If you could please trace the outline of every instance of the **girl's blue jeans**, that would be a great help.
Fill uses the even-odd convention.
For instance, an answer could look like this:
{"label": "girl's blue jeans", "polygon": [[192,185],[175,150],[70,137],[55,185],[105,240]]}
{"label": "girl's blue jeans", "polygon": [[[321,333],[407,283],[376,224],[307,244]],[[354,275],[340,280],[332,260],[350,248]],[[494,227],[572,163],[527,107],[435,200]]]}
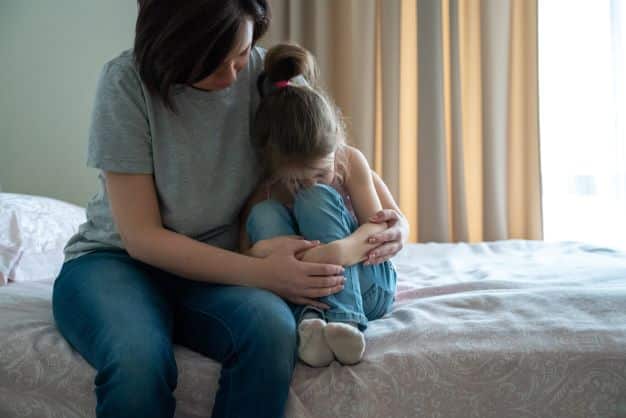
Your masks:
{"label": "girl's blue jeans", "polygon": [[[334,188],[324,184],[319,184],[302,190],[296,194],[292,210],[275,200],[269,199],[255,205],[251,211],[246,224],[247,232],[251,243],[279,236],[292,235],[300,235],[309,240],[319,240],[322,244],[345,238],[353,233],[359,226],[357,220],[347,208],[340,194]],[[394,300],[396,285],[396,271],[391,262],[387,261],[377,265],[366,266],[361,263],[345,267],[346,282],[341,292],[319,299],[331,307],[322,313],[328,322],[355,322],[362,331],[367,327],[368,320],[378,319],[388,312]],[[307,309],[318,310],[312,307],[291,305],[298,320]]]}

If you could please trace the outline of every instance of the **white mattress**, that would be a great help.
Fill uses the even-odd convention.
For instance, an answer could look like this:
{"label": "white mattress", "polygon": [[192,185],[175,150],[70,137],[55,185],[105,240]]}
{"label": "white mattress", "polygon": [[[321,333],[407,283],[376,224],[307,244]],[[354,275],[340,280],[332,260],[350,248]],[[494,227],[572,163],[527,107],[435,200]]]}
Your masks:
{"label": "white mattress", "polygon": [[[298,365],[293,379],[287,417],[498,417],[626,418],[626,255],[609,250],[572,243],[550,244],[522,240],[480,244],[432,244],[410,245],[395,259],[400,278],[396,306],[385,318],[372,322],[366,333],[368,344],[363,363],[346,368],[334,362],[329,368],[314,369]],[[0,417],[95,417],[94,370],[62,339],[51,320],[51,283],[13,283],[0,288]],[[181,346],[176,351],[179,373],[177,417],[210,417],[220,365]]]}

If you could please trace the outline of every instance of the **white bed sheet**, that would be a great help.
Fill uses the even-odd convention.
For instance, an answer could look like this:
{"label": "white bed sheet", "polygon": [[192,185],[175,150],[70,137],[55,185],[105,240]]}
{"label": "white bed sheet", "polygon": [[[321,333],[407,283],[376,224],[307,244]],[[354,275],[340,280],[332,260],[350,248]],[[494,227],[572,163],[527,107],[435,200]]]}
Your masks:
{"label": "white bed sheet", "polygon": [[[335,362],[323,370],[297,365],[288,404],[287,417],[499,417],[626,418],[626,254],[574,243],[549,244],[529,241],[506,241],[480,244],[431,244],[409,245],[395,260],[400,275],[398,297],[392,312],[382,319],[372,322],[366,333],[368,344],[363,363],[345,368]],[[96,400],[92,385],[95,372],[64,340],[53,325],[50,305],[51,283],[24,283],[0,287],[0,417],[93,417]],[[176,347],[179,376],[177,417],[208,417],[212,406],[220,365],[183,347]]]}

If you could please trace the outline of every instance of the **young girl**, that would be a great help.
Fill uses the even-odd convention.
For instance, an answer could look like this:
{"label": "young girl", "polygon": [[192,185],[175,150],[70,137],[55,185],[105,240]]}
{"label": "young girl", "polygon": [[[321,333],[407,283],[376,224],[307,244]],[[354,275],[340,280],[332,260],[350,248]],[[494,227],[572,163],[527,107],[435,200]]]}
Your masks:
{"label": "young girl", "polygon": [[[246,230],[242,235],[242,248],[276,236],[297,235],[323,244],[298,255],[304,261],[338,264],[345,266],[345,283],[341,292],[319,299],[331,309],[323,311],[313,306],[292,306],[299,321],[298,329],[299,341],[298,355],[303,362],[315,367],[327,366],[335,358],[344,364],[355,364],[361,360],[365,347],[364,331],[369,321],[382,317],[393,304],[396,287],[396,273],[390,261],[375,265],[362,264],[367,251],[376,246],[365,241],[371,234],[385,229],[387,225],[367,222],[371,217],[382,209],[367,161],[361,152],[346,144],[343,123],[337,108],[316,84],[316,67],[312,55],[298,45],[282,44],[269,50],[265,59],[264,73],[260,76],[258,84],[262,99],[256,115],[253,138],[265,167],[265,178],[248,204]],[[264,257],[262,245],[257,245],[251,255]]]}

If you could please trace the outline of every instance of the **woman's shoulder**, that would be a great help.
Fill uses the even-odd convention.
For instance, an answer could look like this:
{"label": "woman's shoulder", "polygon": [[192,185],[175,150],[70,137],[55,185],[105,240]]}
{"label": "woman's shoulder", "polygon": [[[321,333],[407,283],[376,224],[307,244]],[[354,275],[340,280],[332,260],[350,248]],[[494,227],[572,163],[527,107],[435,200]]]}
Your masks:
{"label": "woman's shoulder", "polygon": [[252,48],[251,53],[251,58],[253,58],[258,64],[259,62],[262,67],[264,61],[267,50],[263,47],[258,45],[256,45]]}
{"label": "woman's shoulder", "polygon": [[123,51],[118,55],[106,63],[105,66],[116,66],[122,68],[126,68],[135,70],[134,58],[132,48],[127,50]]}
{"label": "woman's shoulder", "polygon": [[266,55],[266,49],[260,46],[256,45],[252,49],[250,53],[249,61],[249,65],[251,73],[256,83],[256,77],[263,71],[265,55]]}
{"label": "woman's shoulder", "polygon": [[103,66],[101,73],[101,77],[111,82],[122,83],[122,84],[131,83],[137,86],[140,80],[134,58],[132,49],[129,49],[120,53],[118,56],[106,62]]}
{"label": "woman's shoulder", "polygon": [[145,95],[145,90],[136,67],[132,50],[126,50],[104,64],[100,73],[98,81],[97,93],[96,95],[98,99],[117,103],[124,100],[131,97],[134,102],[138,103],[142,102]]}

